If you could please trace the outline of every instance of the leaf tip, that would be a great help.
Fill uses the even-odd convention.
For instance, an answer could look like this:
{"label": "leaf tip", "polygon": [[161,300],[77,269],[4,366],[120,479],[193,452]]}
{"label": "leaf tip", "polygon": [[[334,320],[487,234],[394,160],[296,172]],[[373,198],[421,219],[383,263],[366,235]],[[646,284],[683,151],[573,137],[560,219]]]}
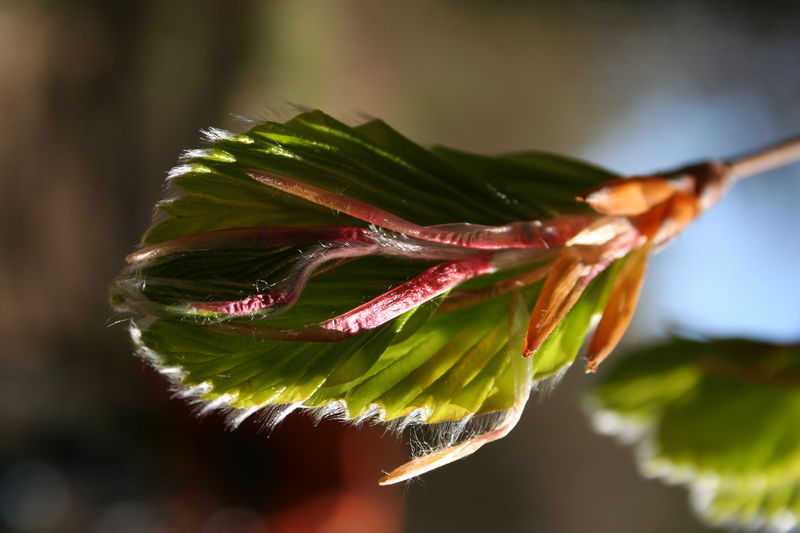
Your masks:
{"label": "leaf tip", "polygon": [[405,480],[405,478],[401,476],[398,476],[393,472],[387,474],[378,481],[378,486],[388,486],[393,485]]}

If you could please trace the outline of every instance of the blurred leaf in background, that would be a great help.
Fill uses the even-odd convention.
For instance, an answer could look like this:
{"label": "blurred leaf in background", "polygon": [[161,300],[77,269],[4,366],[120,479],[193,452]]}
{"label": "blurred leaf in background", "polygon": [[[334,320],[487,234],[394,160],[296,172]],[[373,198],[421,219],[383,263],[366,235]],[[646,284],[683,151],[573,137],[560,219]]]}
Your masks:
{"label": "blurred leaf in background", "polygon": [[693,505],[708,522],[736,527],[788,531],[796,527],[800,513],[800,354],[800,345],[776,345],[741,339],[702,341],[675,339],[669,343],[635,351],[613,366],[590,392],[589,400],[596,429],[635,444],[643,474],[689,486]]}

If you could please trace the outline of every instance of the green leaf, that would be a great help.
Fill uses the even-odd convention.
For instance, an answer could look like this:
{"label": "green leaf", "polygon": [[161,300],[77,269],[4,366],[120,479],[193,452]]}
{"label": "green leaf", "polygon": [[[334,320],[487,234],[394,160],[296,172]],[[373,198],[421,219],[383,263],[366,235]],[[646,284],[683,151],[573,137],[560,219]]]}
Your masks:
{"label": "green leaf", "polygon": [[189,151],[187,161],[173,171],[171,181],[183,191],[182,195],[159,204],[158,208],[169,216],[150,229],[143,240],[149,244],[199,232],[232,227],[270,226],[302,226],[336,224],[366,225],[359,221],[263,186],[244,174],[242,170],[253,169],[269,171],[328,190],[339,191],[421,225],[433,225],[460,222],[495,225],[522,220],[536,220],[552,216],[554,202],[558,203],[559,213],[585,212],[587,208],[573,199],[594,185],[615,176],[608,172],[582,162],[534,152],[502,157],[475,156],[475,161],[462,161],[465,154],[440,148],[431,152],[409,141],[381,121],[375,120],[357,127],[350,127],[318,111],[300,114],[285,124],[266,122],[241,135],[226,135],[204,151]]}
{"label": "green leaf", "polygon": [[[514,403],[514,381],[507,347],[509,338],[508,295],[447,314],[435,314],[442,297],[423,304],[377,328],[339,342],[307,342],[267,340],[221,332],[206,326],[220,319],[212,312],[198,311],[188,303],[226,301],[285,286],[296,265],[325,242],[305,242],[266,248],[201,249],[171,254],[126,270],[111,290],[115,308],[135,314],[133,333],[141,351],[189,394],[212,404],[235,409],[235,421],[260,408],[276,405],[276,420],[295,407],[316,408],[320,415],[434,422],[460,419],[509,409]],[[187,152],[181,165],[172,170],[170,180],[180,194],[158,204],[159,215],[143,239],[145,246],[209,231],[248,227],[369,226],[365,222],[273,189],[250,178],[244,171],[251,169],[270,172],[365,202],[421,225],[469,223],[495,226],[517,221],[539,220],[588,210],[574,198],[615,175],[582,162],[537,152],[492,157],[472,155],[444,148],[422,149],[377,119],[356,127],[347,126],[316,110],[283,123],[265,122],[240,135],[212,130],[208,148]],[[275,328],[303,328],[354,308],[419,275],[433,263],[421,257],[368,257],[326,264],[309,279],[295,305],[242,319],[238,322]],[[616,272],[613,268],[598,277],[544,345],[534,361],[535,380],[557,374],[574,360],[592,319],[601,310]],[[482,287],[520,272],[519,268],[472,280],[463,287]],[[525,303],[531,308],[542,283],[523,289]]]}
{"label": "green leaf", "polygon": [[[432,423],[480,415],[511,408],[514,401],[514,385],[507,346],[509,338],[508,295],[484,304],[441,315],[430,315],[438,302],[424,304],[392,322],[370,332],[337,343],[313,343],[261,340],[215,332],[189,321],[162,319],[141,327],[138,337],[142,347],[165,369],[180,368],[181,386],[200,387],[201,399],[211,401],[224,396],[229,407],[246,409],[272,404],[299,404],[304,407],[323,407],[334,402],[342,410],[335,414],[349,419],[370,415],[386,421],[412,416],[416,420]],[[612,276],[607,271],[589,287],[585,297],[567,317],[558,331],[549,338],[534,362],[535,378],[540,379],[554,375],[574,360],[595,309],[602,304],[602,294],[608,291]],[[309,296],[296,306],[298,316],[313,315],[325,308],[325,284],[342,278],[344,269],[322,275]],[[538,291],[538,286],[524,292],[530,307]],[[279,317],[280,322],[289,322],[288,318]]]}
{"label": "green leaf", "polygon": [[686,340],[676,340],[668,344],[642,350],[625,358],[610,371],[592,391],[591,398],[598,410],[594,417],[600,430],[625,435],[639,442],[644,459],[641,466],[645,473],[688,484],[701,514],[712,522],[788,530],[800,516],[800,390],[800,346],[777,346],[745,340],[730,340],[705,343]]}

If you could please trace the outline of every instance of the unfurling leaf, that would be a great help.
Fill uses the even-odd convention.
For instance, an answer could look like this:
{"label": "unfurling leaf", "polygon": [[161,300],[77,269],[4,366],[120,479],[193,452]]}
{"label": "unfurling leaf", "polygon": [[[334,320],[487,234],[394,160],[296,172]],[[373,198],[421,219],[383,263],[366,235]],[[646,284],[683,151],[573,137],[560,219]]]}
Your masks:
{"label": "unfurling leaf", "polygon": [[633,313],[649,251],[669,240],[697,215],[709,182],[684,174],[626,181],[581,161],[535,152],[492,157],[473,155],[445,148],[421,149],[377,119],[353,128],[316,111],[301,114],[286,123],[266,122],[238,135],[218,130],[207,131],[208,147],[187,152],[168,177],[178,194],[158,204],[158,215],[111,291],[115,309],[131,314],[131,332],[141,354],[172,379],[182,395],[205,402],[205,409],[225,408],[234,425],[260,410],[272,425],[297,408],[311,409],[316,416],[391,422],[398,429],[410,424],[461,421],[442,441],[442,448],[397,470],[383,481],[396,482],[465,455],[512,430],[535,382],[557,374],[573,362],[594,317],[604,315],[589,352],[592,370],[615,347]]}
{"label": "unfurling leaf", "polygon": [[641,469],[645,474],[688,485],[696,508],[710,523],[786,532],[796,526],[800,516],[800,345],[778,346],[743,340],[704,342],[676,340],[663,345],[641,350],[624,358],[605,375],[589,396],[595,423],[599,430],[638,444]]}

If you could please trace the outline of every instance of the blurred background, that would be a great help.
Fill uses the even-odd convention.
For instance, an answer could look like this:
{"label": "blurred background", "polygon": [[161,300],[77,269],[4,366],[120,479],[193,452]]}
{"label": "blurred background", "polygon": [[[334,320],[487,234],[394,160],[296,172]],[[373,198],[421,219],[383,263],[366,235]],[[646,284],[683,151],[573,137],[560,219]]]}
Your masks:
{"label": "blurred background", "polygon": [[[582,157],[624,173],[649,172],[704,158],[729,156],[800,132],[800,2],[610,0],[514,1],[207,1],[3,0],[0,4],[0,520],[0,531],[118,533],[539,531],[576,532],[707,532],[691,514],[684,491],[638,477],[630,451],[593,434],[581,406],[581,393],[591,381],[576,367],[553,393],[530,403],[520,426],[507,438],[403,488],[377,488],[373,481],[405,458],[404,443],[376,428],[355,431],[333,422],[314,428],[303,415],[294,415],[268,437],[251,424],[229,433],[218,415],[196,418],[191,407],[171,397],[166,382],[135,357],[123,325],[115,324],[105,291],[149,223],[153,203],[162,196],[164,176],[182,150],[199,144],[198,130],[212,125],[243,129],[235,114],[260,119],[282,117],[287,101],[319,108],[347,121],[365,114],[380,117],[414,140],[487,153],[539,149]],[[800,170],[796,165],[743,183],[672,246],[654,259],[639,312],[625,343],[644,343],[676,330],[709,335],[746,335],[779,342],[800,340],[800,236]]]}

